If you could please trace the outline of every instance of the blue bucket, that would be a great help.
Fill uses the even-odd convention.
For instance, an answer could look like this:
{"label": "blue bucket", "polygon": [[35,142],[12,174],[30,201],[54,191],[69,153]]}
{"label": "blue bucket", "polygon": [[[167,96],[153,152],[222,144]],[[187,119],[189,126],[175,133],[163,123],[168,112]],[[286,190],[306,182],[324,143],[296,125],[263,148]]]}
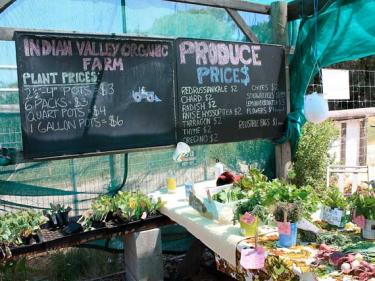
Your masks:
{"label": "blue bucket", "polygon": [[297,239],[297,223],[291,223],[291,235],[279,234],[279,239],[277,243],[277,246],[280,247],[288,248],[296,245]]}

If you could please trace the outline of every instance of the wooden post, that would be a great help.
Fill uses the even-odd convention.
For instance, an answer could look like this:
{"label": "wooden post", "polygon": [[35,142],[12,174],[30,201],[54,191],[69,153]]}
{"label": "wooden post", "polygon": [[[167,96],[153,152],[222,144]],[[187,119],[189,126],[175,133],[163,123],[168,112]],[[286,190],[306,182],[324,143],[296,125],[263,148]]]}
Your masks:
{"label": "wooden post", "polygon": [[[282,45],[287,47],[288,43],[287,12],[287,3],[282,1],[281,1],[271,3],[271,12],[272,34],[272,39],[273,43]],[[291,152],[290,143],[288,140],[286,143],[276,146],[275,150],[276,164],[276,176],[282,178],[286,178],[288,165],[291,160]],[[286,51],[285,55],[286,77],[286,84],[287,106],[287,113],[291,112],[290,111],[290,100],[289,77],[289,71],[288,54]]]}
{"label": "wooden post", "polygon": [[110,176],[111,180],[110,187],[111,191],[112,191],[120,186],[119,185],[122,183],[122,179],[123,173],[121,168],[121,164],[122,158],[123,160],[122,154],[112,154],[114,155],[109,155],[109,160]]}

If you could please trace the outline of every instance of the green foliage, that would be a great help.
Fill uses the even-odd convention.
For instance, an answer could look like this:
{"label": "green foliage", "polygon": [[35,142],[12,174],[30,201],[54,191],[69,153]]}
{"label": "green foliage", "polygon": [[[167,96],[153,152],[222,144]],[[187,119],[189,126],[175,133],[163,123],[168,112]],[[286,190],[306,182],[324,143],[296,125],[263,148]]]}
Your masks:
{"label": "green foliage", "polygon": [[50,275],[48,280],[65,281],[87,280],[88,279],[95,278],[115,272],[121,271],[123,263],[116,255],[102,251],[90,249],[83,249],[78,248],[74,249],[70,249],[66,251],[60,251],[49,256],[49,262],[48,266]]}
{"label": "green foliage", "polygon": [[40,230],[40,225],[45,222],[45,218],[40,212],[32,211],[21,211],[17,212],[11,212],[5,213],[0,216],[0,244],[7,245],[18,245],[22,244],[22,238],[26,238],[36,234],[37,230]]}
{"label": "green foliage", "polygon": [[359,242],[362,239],[357,235],[352,235],[352,236],[337,232],[322,232],[318,234],[317,241],[320,244],[324,244],[333,246],[340,247],[346,246],[350,244]]}
{"label": "green foliage", "polygon": [[322,201],[323,204],[328,207],[333,208],[337,208],[342,210],[346,210],[348,208],[348,204],[349,204],[347,200],[337,187],[330,187],[321,195],[323,196]]}
{"label": "green foliage", "polygon": [[320,124],[307,123],[303,126],[302,135],[299,141],[296,153],[294,167],[296,176],[294,181],[298,186],[309,185],[316,187],[324,186],[326,179],[326,172],[327,168],[330,163],[330,159],[328,153],[331,144],[338,136],[339,131],[332,122],[326,121]]}
{"label": "green foliage", "polygon": [[217,201],[221,203],[227,203],[237,201],[245,198],[247,194],[241,188],[237,186],[237,187],[230,188],[226,188],[217,193],[212,196],[213,200]]}
{"label": "green foliage", "polygon": [[264,222],[268,222],[268,214],[267,209],[263,205],[264,199],[260,191],[258,190],[253,193],[251,197],[245,201],[238,204],[234,215],[234,221],[238,221],[242,215],[248,212],[256,216],[261,220]]}
{"label": "green foliage", "polygon": [[262,173],[262,171],[256,168],[252,167],[250,167],[248,173],[241,177],[240,181],[234,185],[241,187],[240,188],[243,190],[249,190],[253,189],[259,184],[263,182],[267,181],[267,177]]}
{"label": "green foliage", "polygon": [[267,187],[266,196],[264,204],[267,206],[276,205],[276,206],[281,204],[281,209],[279,207],[279,212],[282,209],[293,212],[294,209],[292,205],[298,205],[299,214],[308,218],[310,214],[316,211],[319,200],[317,194],[311,186],[305,186],[297,187],[296,185],[285,183],[287,182],[276,179],[269,183]]}
{"label": "green foliage", "polygon": [[357,193],[352,196],[351,200],[351,204],[356,211],[356,216],[362,215],[367,219],[371,220],[375,220],[375,197],[374,195],[370,193],[364,194]]}
{"label": "green foliage", "polygon": [[114,212],[115,208],[111,197],[107,195],[103,195],[98,198],[92,203],[91,207],[93,219],[97,221],[104,221],[109,213]]}
{"label": "green foliage", "polygon": [[0,262],[0,280],[5,281],[19,281],[28,280],[29,273],[33,271],[34,271],[27,263],[27,261],[25,257],[24,257],[14,260],[6,260],[2,262]]}
{"label": "green foliage", "polygon": [[144,215],[148,216],[151,215],[155,215],[159,209],[164,205],[160,198],[156,200],[138,191],[134,192],[130,191],[120,191],[113,197],[106,195],[104,195],[98,198],[92,203],[91,210],[88,214],[82,216],[80,221],[85,230],[91,229],[92,221],[105,221],[109,215],[111,215],[123,221],[139,220]]}

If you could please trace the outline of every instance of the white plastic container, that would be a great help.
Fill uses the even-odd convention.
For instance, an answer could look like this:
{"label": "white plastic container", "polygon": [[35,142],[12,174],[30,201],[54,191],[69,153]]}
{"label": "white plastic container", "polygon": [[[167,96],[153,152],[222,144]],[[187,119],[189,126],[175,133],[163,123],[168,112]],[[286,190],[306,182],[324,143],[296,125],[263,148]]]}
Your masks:
{"label": "white plastic container", "polygon": [[370,220],[366,219],[365,224],[365,226],[363,230],[362,229],[362,234],[363,238],[371,240],[375,240],[375,220]]}
{"label": "white plastic container", "polygon": [[217,158],[215,166],[215,179],[217,179],[224,171],[224,166]]}

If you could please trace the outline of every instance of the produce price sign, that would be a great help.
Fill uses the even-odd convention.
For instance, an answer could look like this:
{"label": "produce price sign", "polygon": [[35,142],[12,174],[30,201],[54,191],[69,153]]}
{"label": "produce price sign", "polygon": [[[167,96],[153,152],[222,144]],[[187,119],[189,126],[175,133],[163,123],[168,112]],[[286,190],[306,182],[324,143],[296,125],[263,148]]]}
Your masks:
{"label": "produce price sign", "polygon": [[282,134],[287,113],[284,50],[279,46],[219,41],[180,39],[175,40],[129,37],[108,36],[44,34],[17,32],[15,36],[16,45],[24,159],[70,156],[91,153],[120,151],[129,149],[172,145],[181,141],[192,145],[231,142],[259,138],[279,138]]}
{"label": "produce price sign", "polygon": [[200,40],[178,39],[176,43],[177,53],[177,127],[178,140],[191,144],[206,144],[227,142],[260,138],[276,138],[281,136],[287,116],[284,50],[279,46]]}
{"label": "produce price sign", "polygon": [[174,52],[173,41],[169,40],[101,36],[89,37],[75,35],[64,36],[47,34],[17,33],[16,39],[18,74],[24,157],[35,158],[110,151],[134,148],[175,144],[174,91]]}

